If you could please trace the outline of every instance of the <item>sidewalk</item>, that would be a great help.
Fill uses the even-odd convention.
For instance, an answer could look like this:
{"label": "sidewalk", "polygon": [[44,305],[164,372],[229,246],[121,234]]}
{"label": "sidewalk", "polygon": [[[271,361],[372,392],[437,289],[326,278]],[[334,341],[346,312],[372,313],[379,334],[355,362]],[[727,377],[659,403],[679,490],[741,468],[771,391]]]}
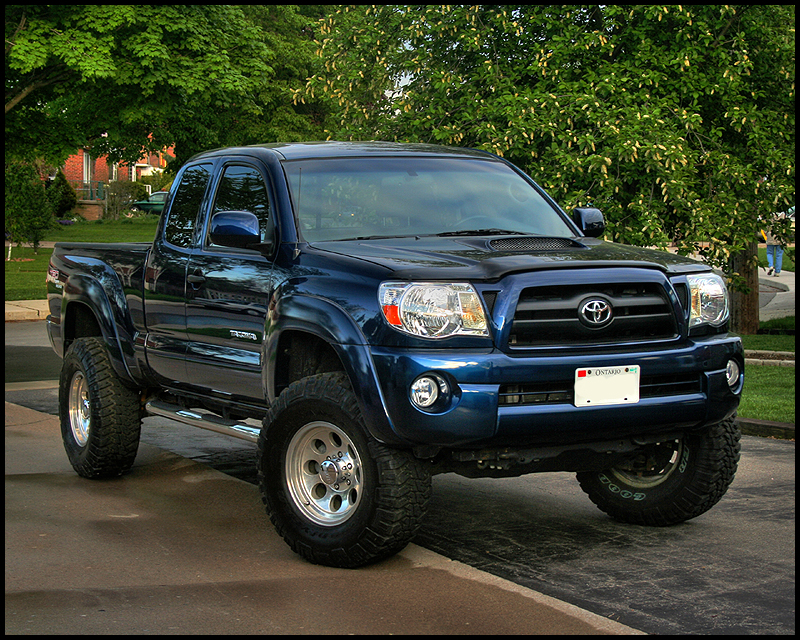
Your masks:
{"label": "sidewalk", "polygon": [[47,300],[35,300],[31,301],[5,301],[5,322],[45,320],[49,312]]}
{"label": "sidewalk", "polygon": [[269,524],[256,487],[207,467],[142,443],[132,472],[120,478],[101,482],[79,478],[69,465],[61,445],[57,418],[6,402],[5,407],[5,634],[405,634],[597,634],[634,635],[636,630],[412,545],[393,558],[359,570],[332,569],[307,563],[292,552]]}
{"label": "sidewalk", "polygon": [[[767,300],[761,303],[759,313],[760,321],[795,315],[795,272],[782,271],[778,277],[768,276],[765,269],[759,268],[760,297]],[[774,289],[774,295],[768,292]]]}

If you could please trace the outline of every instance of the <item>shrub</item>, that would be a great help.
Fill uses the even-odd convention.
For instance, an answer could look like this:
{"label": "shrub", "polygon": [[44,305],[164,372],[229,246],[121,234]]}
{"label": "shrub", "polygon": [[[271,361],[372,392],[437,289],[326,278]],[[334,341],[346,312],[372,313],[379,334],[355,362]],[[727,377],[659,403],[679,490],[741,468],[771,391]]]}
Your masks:
{"label": "shrub", "polygon": [[12,242],[19,244],[26,242],[33,244],[34,252],[38,252],[39,243],[53,223],[51,204],[46,196],[44,185],[38,173],[32,165],[21,162],[12,162],[5,165],[5,230]]}
{"label": "shrub", "polygon": [[147,198],[148,194],[145,186],[139,182],[126,182],[119,181],[109,183],[107,193],[107,204],[106,217],[114,220],[118,220],[123,211],[127,210],[133,202]]}
{"label": "shrub", "polygon": [[69,183],[61,170],[59,170],[56,175],[54,180],[50,183],[46,191],[47,196],[52,206],[53,214],[56,218],[63,218],[70,213],[77,203],[77,195],[74,189]]}

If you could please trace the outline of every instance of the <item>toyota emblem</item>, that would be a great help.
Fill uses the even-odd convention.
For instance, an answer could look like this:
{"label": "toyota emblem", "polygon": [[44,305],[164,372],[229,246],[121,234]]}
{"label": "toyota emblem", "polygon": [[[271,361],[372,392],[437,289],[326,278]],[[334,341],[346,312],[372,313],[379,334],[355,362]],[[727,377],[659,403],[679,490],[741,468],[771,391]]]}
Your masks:
{"label": "toyota emblem", "polygon": [[584,302],[579,309],[579,316],[583,323],[592,328],[601,328],[609,324],[613,317],[611,304],[607,300],[599,298],[592,298]]}

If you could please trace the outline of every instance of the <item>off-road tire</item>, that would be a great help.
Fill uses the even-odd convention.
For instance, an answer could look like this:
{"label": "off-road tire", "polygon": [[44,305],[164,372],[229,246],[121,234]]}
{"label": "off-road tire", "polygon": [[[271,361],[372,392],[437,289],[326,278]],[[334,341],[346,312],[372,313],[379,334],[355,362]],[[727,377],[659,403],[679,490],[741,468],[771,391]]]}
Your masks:
{"label": "off-road tire", "polygon": [[74,340],[63,359],[59,387],[59,410],[62,438],[69,461],[78,475],[87,478],[105,478],[119,476],[131,468],[137,453],[141,428],[141,412],[138,392],[123,382],[115,373],[102,338],[91,337]]}
{"label": "off-road tire", "polygon": [[312,563],[352,569],[388,557],[403,549],[414,536],[425,513],[431,490],[430,473],[411,453],[384,446],[369,435],[355,396],[346,377],[340,373],[325,373],[302,378],[284,390],[265,418],[258,442],[258,480],[266,512],[278,532],[294,551]]}
{"label": "off-road tire", "polygon": [[577,477],[581,487],[598,507],[613,518],[628,523],[653,526],[667,526],[683,522],[706,512],[720,500],[733,480],[740,455],[740,432],[733,416],[701,433],[684,435],[681,439],[646,447],[638,458],[632,458],[630,462],[599,472],[579,472]]}

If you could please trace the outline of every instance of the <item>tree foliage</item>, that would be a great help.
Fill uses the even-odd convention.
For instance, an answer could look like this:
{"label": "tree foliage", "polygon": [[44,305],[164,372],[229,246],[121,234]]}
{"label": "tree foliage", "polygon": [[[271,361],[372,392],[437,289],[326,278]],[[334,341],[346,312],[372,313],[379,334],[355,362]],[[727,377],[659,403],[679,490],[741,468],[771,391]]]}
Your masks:
{"label": "tree foliage", "polygon": [[302,82],[311,72],[313,31],[309,27],[322,11],[317,7],[299,9],[295,6],[155,5],[6,5],[6,157],[44,158],[57,165],[78,148],[91,148],[93,155],[108,155],[111,160],[136,161],[143,150],[156,151],[175,143],[178,167],[188,156],[207,148],[267,136],[258,142],[309,132],[314,106],[293,107],[286,83]]}
{"label": "tree foliage", "polygon": [[297,100],[328,98],[338,117],[328,132],[335,137],[419,141],[478,147],[509,159],[538,180],[566,209],[591,203],[603,210],[609,223],[608,238],[633,244],[664,246],[675,241],[683,254],[702,249],[710,264],[726,267],[731,255],[753,240],[761,218],[794,202],[794,6],[547,6],[395,6],[344,8],[323,23],[320,53],[324,67],[296,96]]}
{"label": "tree foliage", "polygon": [[52,224],[52,207],[46,196],[43,181],[32,164],[20,162],[12,162],[5,165],[5,229],[12,242],[19,244],[26,242],[32,243],[35,252],[38,252],[38,245]]}

